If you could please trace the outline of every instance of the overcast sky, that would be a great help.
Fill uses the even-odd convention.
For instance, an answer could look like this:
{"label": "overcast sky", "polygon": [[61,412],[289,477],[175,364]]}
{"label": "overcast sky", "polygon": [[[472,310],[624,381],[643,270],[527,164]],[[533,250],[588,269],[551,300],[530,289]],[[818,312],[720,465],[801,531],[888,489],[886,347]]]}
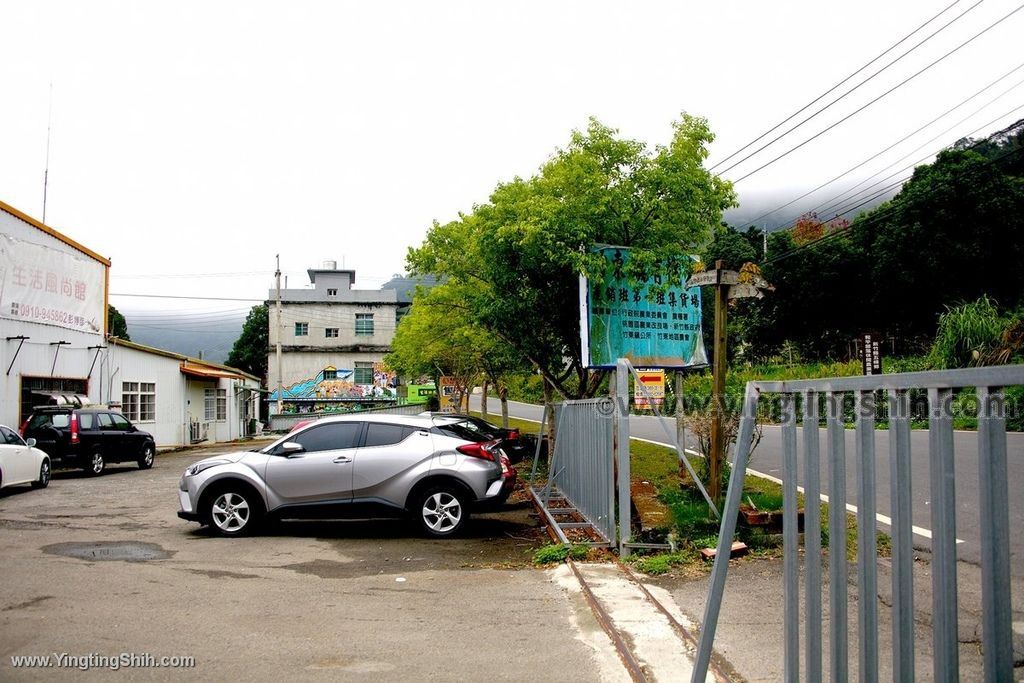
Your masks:
{"label": "overcast sky", "polygon": [[[160,294],[263,299],[272,285],[276,253],[292,287],[308,284],[305,270],[329,259],[357,272],[356,287],[375,288],[403,269],[406,249],[421,242],[433,220],[444,222],[486,200],[497,183],[532,173],[591,116],[651,146],[668,142],[671,122],[683,111],[708,118],[717,139],[711,148],[710,167],[818,96],[951,4],[940,2],[540,2],[69,2],[0,0],[0,200],[41,220],[49,122],[49,174],[46,223],[112,260],[110,291],[118,308],[189,311],[207,316],[252,305],[244,302],[200,302],[123,296]],[[744,221],[846,171],[947,111],[1024,62],[1023,10],[853,118],[737,184]],[[826,112],[723,176],[735,181],[893,87],[1020,6],[1016,1],[964,0],[820,104],[824,105],[966,10],[966,15]],[[1023,67],[924,131],[850,175],[859,182],[923,145],[881,178],[963,136],[985,134],[1024,116]],[[832,185],[811,198],[823,205],[843,188]]]}

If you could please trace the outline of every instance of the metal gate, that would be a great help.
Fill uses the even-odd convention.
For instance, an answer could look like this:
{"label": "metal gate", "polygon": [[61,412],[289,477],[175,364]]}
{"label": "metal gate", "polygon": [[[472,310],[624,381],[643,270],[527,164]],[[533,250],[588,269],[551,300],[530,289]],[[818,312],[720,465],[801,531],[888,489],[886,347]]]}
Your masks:
{"label": "metal gate", "polygon": [[[613,544],[616,538],[614,501],[615,497],[613,434],[615,411],[611,399],[601,399],[566,401],[555,406],[555,421],[557,437],[549,463],[548,481],[541,488],[534,487],[531,475],[531,489],[549,518],[549,522],[564,542],[568,540],[564,533],[567,529],[584,526],[590,527],[601,537],[604,544]],[[577,512],[586,522],[573,521]],[[573,518],[559,518],[560,515],[572,515]]]}
{"label": "metal gate", "polygon": [[[844,402],[853,399],[857,472],[857,551],[858,668],[861,681],[877,681],[879,649],[877,581],[875,453],[874,434],[878,406],[887,407],[891,466],[893,661],[894,680],[914,681],[913,558],[911,506],[911,394],[927,396],[928,454],[930,477],[929,482],[914,482],[914,486],[928,485],[931,504],[932,544],[933,680],[959,681],[955,472],[952,406],[956,389],[975,388],[978,429],[982,595],[982,643],[985,681],[1000,681],[1013,679],[1010,585],[1009,517],[1005,387],[1024,384],[1024,365],[804,381],[748,383],[711,583],[692,681],[705,680],[728,569],[729,548],[736,526],[748,456],[748,448],[762,398],[777,393],[782,421],[784,509],[784,677],[787,682],[800,680],[801,641],[797,511],[798,441],[802,441],[805,500],[819,501],[821,472],[819,447],[820,403],[824,402],[827,433],[826,461],[829,500],[846,501]],[[820,531],[820,506],[808,504],[805,511],[803,660],[806,681],[823,680],[822,557]],[[829,562],[829,676],[832,681],[848,680],[847,564],[845,560]],[[842,504],[829,505],[829,538],[846,538],[846,511]],[[798,438],[798,401],[803,424]]]}

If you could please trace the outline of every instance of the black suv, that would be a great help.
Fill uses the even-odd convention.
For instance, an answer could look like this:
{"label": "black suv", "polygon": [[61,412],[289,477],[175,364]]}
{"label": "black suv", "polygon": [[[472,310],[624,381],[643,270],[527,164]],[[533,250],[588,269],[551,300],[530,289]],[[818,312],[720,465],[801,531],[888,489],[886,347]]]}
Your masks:
{"label": "black suv", "polygon": [[155,451],[155,443],[151,434],[139,430],[120,413],[106,408],[88,407],[40,407],[35,409],[20,430],[24,438],[36,438],[36,446],[49,455],[54,465],[83,468],[90,475],[100,475],[108,462],[135,461],[141,470],[152,467]]}

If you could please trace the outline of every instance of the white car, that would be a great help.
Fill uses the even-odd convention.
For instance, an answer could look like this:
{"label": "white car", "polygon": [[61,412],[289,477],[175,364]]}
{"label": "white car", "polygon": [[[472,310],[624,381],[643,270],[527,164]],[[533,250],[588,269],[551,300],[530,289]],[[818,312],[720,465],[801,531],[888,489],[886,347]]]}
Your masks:
{"label": "white car", "polygon": [[49,483],[51,471],[50,459],[46,453],[35,447],[35,439],[30,438],[27,442],[15,431],[0,424],[0,487],[29,484],[34,488],[45,488]]}

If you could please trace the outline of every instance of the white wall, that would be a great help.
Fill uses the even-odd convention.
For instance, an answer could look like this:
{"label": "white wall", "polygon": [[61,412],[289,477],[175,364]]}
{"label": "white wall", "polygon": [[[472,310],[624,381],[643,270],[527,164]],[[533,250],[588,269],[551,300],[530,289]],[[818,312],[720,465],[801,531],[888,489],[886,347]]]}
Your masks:
{"label": "white wall", "polygon": [[[90,319],[100,317],[100,332],[88,332],[59,325],[6,318],[0,318],[0,374],[0,422],[16,428],[19,426],[22,376],[66,378],[87,380],[87,393],[92,401],[98,401],[97,370],[89,378],[89,373],[96,351],[88,348],[103,345],[102,323],[105,319],[105,292],[103,286],[85,291],[88,300],[79,304],[88,309]],[[0,233],[17,241],[28,242],[73,257],[85,274],[82,278],[105,284],[106,265],[16,216],[0,208]],[[0,303],[8,308],[18,300],[17,287],[12,280],[13,275],[4,268],[0,275]],[[21,263],[25,255],[17,253],[17,242],[13,242],[14,251],[1,261]],[[18,340],[5,337],[29,337],[22,345]],[[12,242],[0,238],[0,244],[10,247]],[[58,347],[55,342],[69,342]]]}

